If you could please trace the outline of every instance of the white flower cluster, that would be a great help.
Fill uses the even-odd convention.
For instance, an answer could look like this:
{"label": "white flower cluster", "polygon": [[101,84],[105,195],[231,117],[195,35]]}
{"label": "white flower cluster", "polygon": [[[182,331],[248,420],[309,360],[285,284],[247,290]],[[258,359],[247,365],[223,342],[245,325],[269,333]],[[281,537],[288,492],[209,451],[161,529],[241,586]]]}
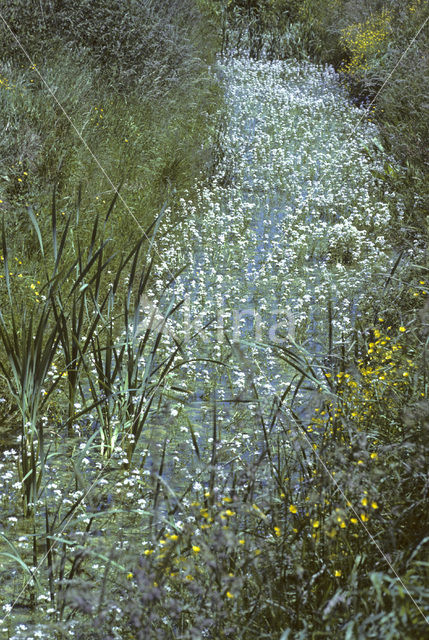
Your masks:
{"label": "white flower cluster", "polygon": [[[374,159],[364,152],[377,136],[376,126],[367,121],[364,112],[350,103],[333,70],[306,63],[253,61],[248,59],[233,59],[220,65],[220,74],[226,90],[226,124],[221,137],[222,159],[211,182],[202,182],[188,198],[181,198],[179,211],[168,211],[160,230],[157,250],[165,262],[158,265],[154,292],[157,299],[169,275],[187,263],[188,267],[176,280],[175,293],[187,301],[169,321],[164,344],[171,344],[171,335],[186,339],[200,331],[198,348],[193,341],[188,354],[191,358],[207,352],[207,342],[212,344],[211,356],[222,357],[226,331],[232,339],[266,343],[292,335],[309,349],[326,349],[329,316],[336,338],[351,329],[359,304],[376,300],[379,275],[387,272],[392,261],[391,251],[386,240],[393,218],[399,219],[401,207],[395,203],[394,194],[380,193],[376,176],[385,161],[381,153]],[[271,350],[247,345],[244,350],[259,390],[269,396],[276,387],[279,369]],[[235,392],[248,388],[247,365],[238,359],[229,379]],[[212,377],[212,368],[192,363],[187,368],[188,376],[204,386]],[[203,328],[210,320],[214,321],[207,330]],[[219,121],[225,121],[225,113],[219,115]]]}

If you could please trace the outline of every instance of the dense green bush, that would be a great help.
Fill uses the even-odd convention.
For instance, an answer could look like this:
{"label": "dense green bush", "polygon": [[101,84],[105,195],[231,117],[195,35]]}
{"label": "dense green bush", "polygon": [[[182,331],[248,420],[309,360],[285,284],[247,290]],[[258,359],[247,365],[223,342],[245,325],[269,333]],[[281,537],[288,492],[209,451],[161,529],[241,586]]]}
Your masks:
{"label": "dense green bush", "polygon": [[179,83],[182,73],[189,73],[197,57],[211,57],[210,48],[198,49],[202,42],[201,21],[194,4],[188,0],[178,0],[158,3],[151,0],[122,2],[118,0],[108,3],[101,0],[80,0],[76,2],[57,0],[30,1],[15,0],[2,4],[2,16],[19,41],[15,41],[7,28],[3,25],[9,35],[1,43],[2,57],[12,55],[26,64],[28,60],[24,48],[38,65],[49,59],[54,48],[60,43],[67,49],[79,54],[83,51],[87,51],[95,68],[99,70],[104,80],[108,82],[113,81],[116,90],[134,85],[144,86],[153,95],[160,91],[164,95],[170,86]]}
{"label": "dense green bush", "polygon": [[218,101],[218,92],[206,68],[214,54],[214,40],[192,1],[184,0],[173,3],[141,2],[25,2],[15,0],[0,5],[6,23],[19,40],[19,45],[3,23],[0,47],[0,100],[4,134],[1,141],[0,198],[8,230],[14,233],[14,245],[21,259],[35,249],[29,240],[28,217],[20,213],[29,203],[37,207],[42,230],[46,226],[47,206],[55,184],[61,209],[74,206],[76,188],[82,183],[86,213],[79,220],[80,233],[91,227],[90,216],[104,206],[117,184],[124,182],[122,196],[126,202],[114,218],[115,228],[126,246],[134,227],[136,234],[139,222],[144,227],[157,213],[169,192],[190,187],[204,165],[204,150],[208,125],[206,114]]}

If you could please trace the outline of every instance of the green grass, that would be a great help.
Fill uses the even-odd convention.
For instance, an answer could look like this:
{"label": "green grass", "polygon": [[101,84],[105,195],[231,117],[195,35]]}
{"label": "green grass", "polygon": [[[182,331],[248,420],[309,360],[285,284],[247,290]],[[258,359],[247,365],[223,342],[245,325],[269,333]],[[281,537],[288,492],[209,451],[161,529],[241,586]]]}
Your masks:
{"label": "green grass", "polygon": [[[105,238],[115,238],[113,269],[157,216],[166,202],[173,204],[183,191],[191,188],[210,157],[208,121],[206,114],[218,106],[221,95],[207,68],[214,55],[214,41],[200,15],[190,2],[179,3],[176,9],[151,2],[134,3],[129,13],[125,15],[120,3],[79,3],[72,8],[58,7],[53,11],[50,3],[15,1],[1,6],[3,16],[29,56],[30,61],[6,27],[2,25],[0,72],[0,103],[3,135],[0,144],[0,211],[3,215],[10,257],[11,283],[16,307],[43,295],[40,290],[45,284],[39,241],[27,210],[32,209],[44,241],[51,237],[51,200],[55,190],[58,231],[62,231],[68,218],[70,242],[66,244],[63,262],[73,264],[76,248],[90,246],[95,217],[104,218],[116,190],[120,185],[120,196],[114,209],[104,224]],[[9,302],[4,281],[0,284],[0,298],[5,316]],[[104,273],[101,286],[107,286],[111,275]]]}
{"label": "green grass", "polygon": [[[176,17],[150,2],[136,4],[127,18],[118,3],[110,5],[81,2],[73,10],[65,9],[49,15],[49,3],[45,3],[46,16],[41,19],[39,3],[22,3],[17,0],[2,8],[2,13],[37,67],[33,67],[4,25],[1,49],[0,75],[3,80],[0,95],[4,134],[1,141],[0,198],[8,235],[12,240],[15,253],[31,273],[37,270],[36,262],[31,260],[38,245],[24,210],[29,204],[34,207],[43,236],[49,232],[50,200],[55,185],[59,215],[66,215],[75,209],[78,187],[82,187],[79,219],[71,224],[77,240],[88,243],[94,216],[104,211],[117,186],[122,183],[121,202],[110,222],[110,229],[126,248],[138,234],[139,225],[144,228],[156,217],[167,196],[192,186],[204,163],[207,120],[205,113],[213,108],[219,98],[215,84],[208,74],[207,65],[213,54],[203,23],[189,3],[183,3]],[[36,38],[28,26],[35,20],[43,20]],[[144,20],[145,29],[140,28],[138,20]]]}

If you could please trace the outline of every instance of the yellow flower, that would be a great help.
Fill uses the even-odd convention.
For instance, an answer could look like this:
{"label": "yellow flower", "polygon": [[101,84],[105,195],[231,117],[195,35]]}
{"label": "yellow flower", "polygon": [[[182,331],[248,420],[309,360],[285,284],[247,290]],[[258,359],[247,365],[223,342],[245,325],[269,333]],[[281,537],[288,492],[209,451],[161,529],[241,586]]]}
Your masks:
{"label": "yellow flower", "polygon": [[193,544],[192,549],[194,552],[195,553],[199,553],[200,551],[201,550],[199,546],[195,545],[194,546]]}
{"label": "yellow flower", "polygon": [[405,332],[406,330],[407,329],[403,326],[401,326],[400,328],[399,326],[399,331],[401,332]]}
{"label": "yellow flower", "polygon": [[133,573],[131,572],[130,571],[127,575],[127,580],[131,580],[133,577]]}
{"label": "yellow flower", "polygon": [[378,509],[378,505],[374,500],[371,504],[371,507],[374,509]]}
{"label": "yellow flower", "polygon": [[312,528],[318,528],[320,524],[318,520],[314,521],[312,526],[314,527]]}
{"label": "yellow flower", "polygon": [[291,513],[296,514],[297,512],[297,507],[294,505],[290,505],[289,510]]}
{"label": "yellow flower", "polygon": [[335,577],[341,577],[342,573],[341,570],[337,570],[339,569],[335,570]]}
{"label": "yellow flower", "polygon": [[245,540],[244,539],[240,539],[239,542],[239,544],[243,545],[245,544]]}
{"label": "yellow flower", "polygon": [[274,529],[276,535],[278,538],[281,534],[281,531],[279,527],[277,526],[275,526]]}
{"label": "yellow flower", "polygon": [[361,500],[361,504],[364,506],[367,506],[368,502],[367,498],[366,497]]}
{"label": "yellow flower", "polygon": [[363,513],[359,515],[361,516],[360,517],[363,522],[367,522],[369,520],[368,516],[364,513]]}
{"label": "yellow flower", "polygon": [[234,598],[234,595],[232,594],[228,591],[226,593],[227,598],[231,599]]}

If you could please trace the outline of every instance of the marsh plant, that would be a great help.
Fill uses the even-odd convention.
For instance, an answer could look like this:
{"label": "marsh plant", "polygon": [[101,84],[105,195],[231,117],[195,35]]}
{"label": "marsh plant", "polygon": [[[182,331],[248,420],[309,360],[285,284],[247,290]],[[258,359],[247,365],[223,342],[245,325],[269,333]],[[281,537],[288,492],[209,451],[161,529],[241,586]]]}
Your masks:
{"label": "marsh plant", "polygon": [[160,210],[168,194],[192,186],[209,153],[207,115],[222,98],[208,67],[215,55],[215,39],[193,2],[123,2],[86,1],[74,3],[47,0],[1,2],[0,84],[1,126],[3,133],[0,143],[0,207],[25,278],[37,272],[37,238],[26,213],[27,206],[32,205],[44,238],[50,235],[50,201],[56,184],[59,216],[75,212],[75,195],[81,183],[84,214],[74,216],[71,227],[75,240],[89,247],[94,216],[104,217],[117,185],[122,183],[120,203],[109,223],[109,230],[124,251],[135,243],[135,227],[144,231]]}
{"label": "marsh plant", "polygon": [[[414,314],[402,319],[389,299],[392,282],[401,280],[405,263],[419,256],[418,249],[398,261],[390,247],[391,229],[401,222],[401,199],[383,202],[375,175],[384,161],[383,152],[364,154],[378,133],[362,112],[348,103],[333,71],[307,64],[255,62],[247,58],[218,62],[225,87],[229,118],[219,142],[224,148],[213,176],[175,204],[182,212],[176,225],[170,204],[141,240],[116,260],[105,236],[106,226],[95,221],[88,249],[73,248],[69,219],[59,222],[53,200],[50,251],[33,215],[32,223],[48,268],[40,293],[47,299],[34,303],[34,319],[50,327],[35,352],[47,365],[40,375],[41,399],[35,421],[44,438],[42,451],[34,435],[34,465],[30,472],[33,512],[22,527],[13,497],[23,493],[18,471],[24,450],[10,449],[3,456],[2,495],[13,498],[3,505],[6,521],[4,557],[12,568],[2,629],[15,639],[32,635],[99,638],[202,637],[305,637],[321,628],[333,636],[343,633],[358,638],[390,629],[393,637],[407,637],[408,629],[424,629],[423,555],[426,542],[420,527],[411,542],[404,536],[398,508],[405,499],[417,523],[423,517],[426,455],[418,456],[418,482],[410,495],[411,434],[425,423],[425,407],[419,402],[425,391],[424,325]],[[281,307],[294,316],[294,337],[285,325],[282,342],[264,343],[266,333],[254,334],[256,314],[262,331],[269,332],[273,309]],[[47,599],[51,620],[45,625],[32,613],[21,626],[16,622],[16,603],[31,608]],[[12,363],[21,337],[13,316],[2,323]],[[417,273],[415,286],[400,293],[423,301],[426,294],[423,272]],[[358,312],[379,313],[371,334],[361,329]],[[32,599],[22,600],[18,569],[24,573]],[[386,286],[384,302],[372,285],[379,279]],[[18,401],[20,397],[11,368],[5,368]],[[375,597],[376,615],[363,613]],[[405,406],[409,432],[400,427]],[[366,550],[375,536],[380,548]],[[33,351],[20,349],[21,357],[30,358]],[[418,447],[427,447],[422,431]],[[55,397],[56,414],[47,399]],[[401,487],[396,499],[391,487]],[[69,268],[61,270],[62,255]]]}

